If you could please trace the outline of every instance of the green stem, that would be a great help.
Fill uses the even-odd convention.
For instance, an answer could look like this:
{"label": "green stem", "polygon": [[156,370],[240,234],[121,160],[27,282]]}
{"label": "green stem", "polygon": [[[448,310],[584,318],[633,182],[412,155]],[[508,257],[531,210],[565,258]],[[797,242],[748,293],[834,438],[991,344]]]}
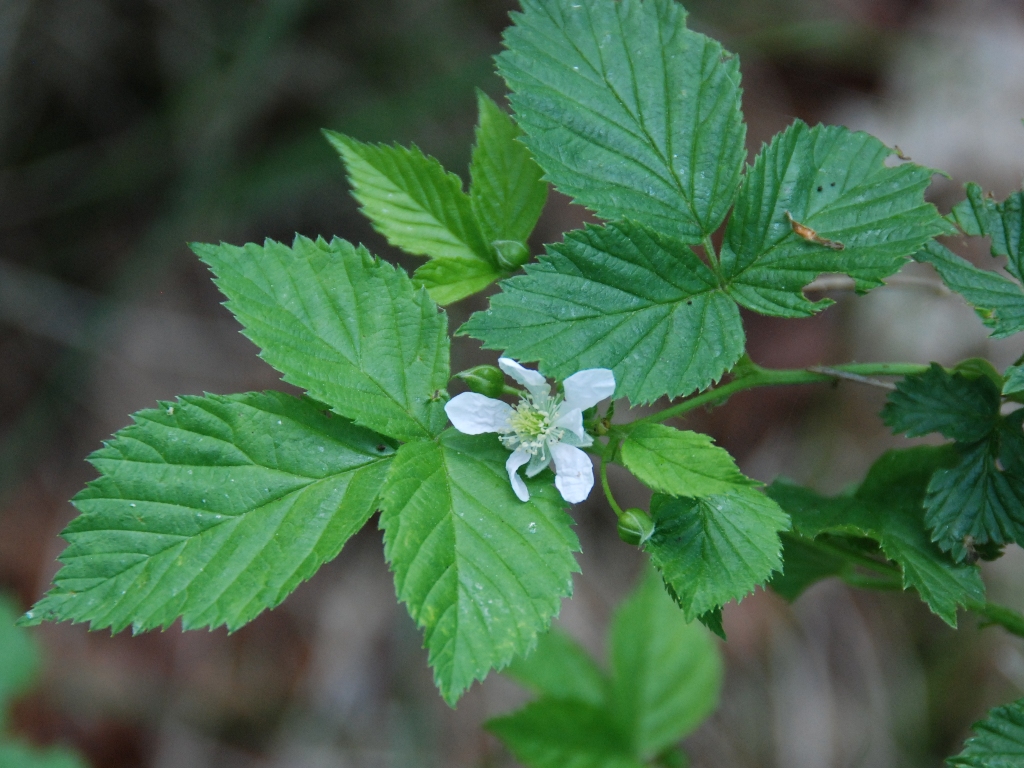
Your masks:
{"label": "green stem", "polygon": [[827,383],[854,376],[860,381],[872,376],[903,376],[922,373],[928,370],[928,365],[901,363],[853,363],[823,368],[789,369],[769,369],[751,364],[746,366],[742,375],[725,384],[702,393],[675,405],[625,425],[619,425],[619,429],[627,431],[641,423],[657,423],[680,416],[692,410],[724,400],[738,392],[760,387],[801,384]]}
{"label": "green stem", "polygon": [[601,462],[600,473],[601,484],[605,495],[611,507],[617,518],[621,518],[624,513],[613,497],[607,475],[607,468],[608,460],[603,458]]}
{"label": "green stem", "polygon": [[1012,634],[1024,638],[1024,615],[1010,608],[989,602],[972,602],[967,605],[968,609],[987,619],[987,624],[993,624],[1001,626]]}

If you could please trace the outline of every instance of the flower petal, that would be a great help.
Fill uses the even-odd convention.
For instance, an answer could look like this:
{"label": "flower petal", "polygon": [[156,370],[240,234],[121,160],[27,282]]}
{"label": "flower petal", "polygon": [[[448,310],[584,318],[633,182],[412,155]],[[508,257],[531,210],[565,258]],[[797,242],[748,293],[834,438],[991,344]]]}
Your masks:
{"label": "flower petal", "polygon": [[446,403],[444,410],[457,430],[465,434],[474,435],[490,432],[497,432],[507,428],[509,419],[513,412],[512,407],[506,403],[477,393],[466,392],[458,395]]}
{"label": "flower petal", "polygon": [[536,398],[550,397],[550,388],[543,375],[536,371],[525,368],[512,359],[503,357],[498,360],[499,366],[502,370],[530,392]]}
{"label": "flower petal", "polygon": [[582,370],[568,377],[563,383],[566,405],[571,408],[579,408],[583,410],[592,407],[602,400],[613,395],[615,388],[615,381],[613,371],[602,368]]}
{"label": "flower petal", "polygon": [[531,454],[522,448],[517,448],[509,457],[505,465],[513,490],[518,498],[524,502],[528,501],[530,497],[529,492],[523,479],[518,475],[517,470],[523,465],[529,462],[531,458]]}
{"label": "flower petal", "polygon": [[578,408],[568,408],[564,402],[559,408],[552,423],[552,426],[571,431],[578,437],[582,439],[586,434],[583,425],[582,411]]}
{"label": "flower petal", "polygon": [[550,446],[555,465],[556,478],[554,483],[565,501],[572,503],[582,502],[586,499],[594,485],[593,465],[590,458],[581,449],[561,443]]}

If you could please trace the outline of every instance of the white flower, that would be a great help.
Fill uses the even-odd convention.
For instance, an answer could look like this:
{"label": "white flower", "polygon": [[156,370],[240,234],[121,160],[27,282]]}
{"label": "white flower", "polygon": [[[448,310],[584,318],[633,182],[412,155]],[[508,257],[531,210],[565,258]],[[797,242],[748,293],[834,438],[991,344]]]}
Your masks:
{"label": "white flower", "polygon": [[594,484],[593,467],[590,458],[579,448],[593,445],[593,439],[583,428],[582,412],[613,394],[615,387],[613,371],[606,369],[587,369],[573,374],[563,382],[564,397],[553,393],[542,375],[508,358],[499,358],[500,369],[526,388],[527,392],[516,406],[475,393],[462,393],[445,404],[445,411],[456,429],[466,434],[497,433],[503,445],[513,451],[505,464],[513,489],[520,501],[528,501],[529,493],[525,483],[518,474],[518,469],[527,464],[526,477],[533,477],[554,462],[556,477],[555,484],[564,499],[573,504],[587,498]]}

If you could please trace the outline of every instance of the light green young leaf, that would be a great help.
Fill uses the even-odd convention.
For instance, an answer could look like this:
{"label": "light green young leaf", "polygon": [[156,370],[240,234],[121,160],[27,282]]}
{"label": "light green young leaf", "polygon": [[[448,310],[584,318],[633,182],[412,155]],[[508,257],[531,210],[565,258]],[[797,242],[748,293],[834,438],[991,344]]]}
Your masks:
{"label": "light green young leaf", "polygon": [[531,768],[646,768],[647,763],[634,756],[629,739],[606,709],[582,701],[542,698],[509,715],[488,721],[486,727],[507,745],[518,761]]}
{"label": "light green young leaf", "polygon": [[922,502],[929,479],[937,469],[949,464],[951,449],[924,446],[903,451],[888,451],[875,463],[861,486],[852,497],[825,497],[807,489],[778,482],[769,487],[768,492],[792,517],[795,532],[811,539],[823,534],[836,534],[871,538],[879,542],[886,557],[897,563],[901,568],[904,589],[914,587],[934,613],[955,628],[957,607],[984,600],[984,588],[977,567],[968,565],[957,565],[931,542],[924,527]]}
{"label": "light green young leaf", "polygon": [[572,699],[598,706],[604,705],[606,690],[606,678],[586,651],[570,636],[556,629],[551,631],[538,637],[537,647],[528,655],[514,659],[505,673],[537,693],[556,699]]}
{"label": "light green young leaf", "polygon": [[649,573],[640,587],[616,612],[611,631],[612,686],[609,699],[621,731],[630,735],[633,750],[637,757],[648,760],[689,733],[716,708],[722,682],[723,666],[714,641],[700,624],[688,623],[666,592],[656,574]]}
{"label": "light green young leaf", "polygon": [[935,362],[925,373],[905,377],[888,396],[886,404],[881,413],[881,419],[897,433],[904,432],[911,437],[937,432],[949,438],[965,442],[973,442],[984,439],[996,429],[999,417],[1000,391],[988,377],[969,378],[960,373],[947,371]]}
{"label": "light green young leaf", "polygon": [[101,474],[72,500],[80,513],[61,535],[68,541],[54,587],[29,614],[31,622],[70,620],[119,631],[130,625],[136,632],[169,625],[180,616],[184,628],[225,625],[234,630],[283,600],[297,585],[338,554],[346,540],[371,517],[393,450],[381,437],[321,410],[321,406],[276,392],[225,396],[187,397],[134,415],[135,424],[119,431],[109,443],[89,458]]}
{"label": "light green young leaf", "polygon": [[654,491],[674,496],[703,497],[757,484],[742,474],[729,453],[713,444],[713,440],[707,435],[690,431],[682,431],[660,424],[641,424],[631,431],[622,445],[621,452],[622,463],[639,479]]}
{"label": "light green young leaf", "polygon": [[385,555],[395,575],[396,591],[419,626],[425,629],[425,642],[438,687],[446,700],[452,705],[466,688],[493,668],[501,668],[531,648],[559,610],[561,598],[571,594],[571,573],[579,571],[572,553],[580,548],[561,500],[549,479],[529,481],[530,501],[521,503],[513,493],[504,464],[509,455],[493,435],[467,436],[450,429],[437,440],[408,443],[399,450],[382,497],[381,527],[385,530]]}
{"label": "light green young leaf", "polygon": [[39,665],[38,653],[27,631],[14,625],[21,614],[7,597],[0,595],[0,730],[4,729],[5,711],[11,699],[23,692],[35,678]]}
{"label": "light green young leaf", "polygon": [[991,237],[991,255],[1008,257],[1007,270],[1019,280],[1024,280],[1024,191],[1014,193],[1001,203],[986,196],[980,186],[970,182],[966,188],[966,199],[954,207],[950,217],[967,235]]}
{"label": "light green young leaf", "polygon": [[463,191],[461,179],[445,170],[437,160],[422,153],[418,148],[362,143],[336,132],[324,131],[325,135],[344,160],[354,195],[376,230],[385,236],[391,244],[411,254],[426,256],[444,263],[448,268],[418,269],[413,278],[427,288],[432,299],[440,304],[447,304],[470,295],[502,276],[494,251],[476,218],[470,196]]}
{"label": "light green young leaf", "polygon": [[513,14],[514,25],[505,32],[506,51],[498,57],[498,69],[512,90],[511,103],[535,158],[558,189],[607,219],[634,218],[668,234],[698,241],[718,228],[734,199],[746,153],[738,60],[713,40],[686,28],[684,8],[671,0],[600,0],[583,3],[573,0],[524,0],[522,14]]}
{"label": "light green young leaf", "polygon": [[487,241],[514,241],[525,243],[533,231],[547,198],[547,185],[542,179],[543,173],[524,144],[518,140],[523,134],[511,118],[483,93],[478,92],[479,118],[470,171],[471,182],[470,193],[472,208]]}
{"label": "light green young leaf", "polygon": [[19,743],[6,742],[0,744],[0,765],[4,768],[87,768],[85,763],[82,759],[70,752],[59,748],[39,749]]}
{"label": "light green young leaf", "polygon": [[914,257],[917,261],[931,264],[949,288],[959,294],[973,307],[985,326],[991,328],[993,338],[1003,338],[1024,330],[1024,293],[1020,285],[992,271],[979,269],[935,241],[930,241]]}
{"label": "light green young leaf", "polygon": [[789,519],[774,501],[752,487],[734,487],[730,490],[701,498],[674,498],[655,493],[651,503],[651,516],[654,522],[654,532],[644,545],[683,611],[689,621],[734,599],[741,599],[782,566],[779,532],[789,528]]}
{"label": "light green young leaf", "polygon": [[1010,704],[992,709],[984,720],[974,724],[973,729],[977,734],[966,741],[963,751],[958,755],[948,758],[946,762],[950,768],[1018,768],[1024,764],[1024,698]]}
{"label": "light green young leaf", "polygon": [[435,436],[443,430],[448,421],[443,409],[449,375],[449,345],[447,319],[424,292],[415,288],[404,272],[339,238],[328,242],[297,237],[291,247],[269,240],[262,246],[248,244],[244,246],[192,244],[192,249],[214,270],[216,284],[228,298],[226,305],[244,326],[244,334],[261,348],[261,357],[284,374],[285,379],[359,424],[402,441]]}
{"label": "light green young leaf", "polygon": [[526,274],[502,281],[503,292],[492,297],[489,310],[476,313],[458,332],[482,340],[487,348],[502,350],[521,361],[539,360],[542,372],[562,379],[579,370],[602,367],[614,370],[618,397],[626,396],[634,403],[650,402],[666,394],[673,398],[708,386],[736,363],[745,346],[738,306],[718,289],[716,278],[687,245],[628,221],[601,227],[591,227],[565,235],[564,243],[548,246],[548,253],[526,268]]}
{"label": "light green young leaf", "polygon": [[[810,315],[831,303],[828,299],[811,303],[800,291],[821,273],[845,273],[852,277],[861,292],[879,285],[934,236],[948,232],[951,227],[923,197],[934,171],[909,163],[887,168],[884,160],[895,152],[870,135],[835,126],[810,128],[800,120],[764,147],[746,174],[727,229],[721,255],[722,277],[729,293],[741,304],[762,314],[797,317]],[[796,232],[801,226],[815,232],[821,242],[812,242]]]}

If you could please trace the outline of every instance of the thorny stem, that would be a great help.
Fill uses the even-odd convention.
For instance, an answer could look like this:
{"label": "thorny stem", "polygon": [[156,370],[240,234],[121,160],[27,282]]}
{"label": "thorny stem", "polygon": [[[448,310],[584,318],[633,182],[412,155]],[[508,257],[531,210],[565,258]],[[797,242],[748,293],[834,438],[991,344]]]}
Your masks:
{"label": "thorny stem", "polygon": [[659,423],[682,415],[692,410],[724,400],[738,392],[760,387],[800,384],[827,383],[845,379],[888,388],[884,382],[877,381],[870,377],[885,376],[903,376],[927,372],[929,366],[921,364],[897,363],[855,363],[824,367],[813,367],[801,369],[767,369],[748,362],[740,375],[728,383],[702,393],[682,402],[658,412],[617,427],[626,434],[639,423]]}

